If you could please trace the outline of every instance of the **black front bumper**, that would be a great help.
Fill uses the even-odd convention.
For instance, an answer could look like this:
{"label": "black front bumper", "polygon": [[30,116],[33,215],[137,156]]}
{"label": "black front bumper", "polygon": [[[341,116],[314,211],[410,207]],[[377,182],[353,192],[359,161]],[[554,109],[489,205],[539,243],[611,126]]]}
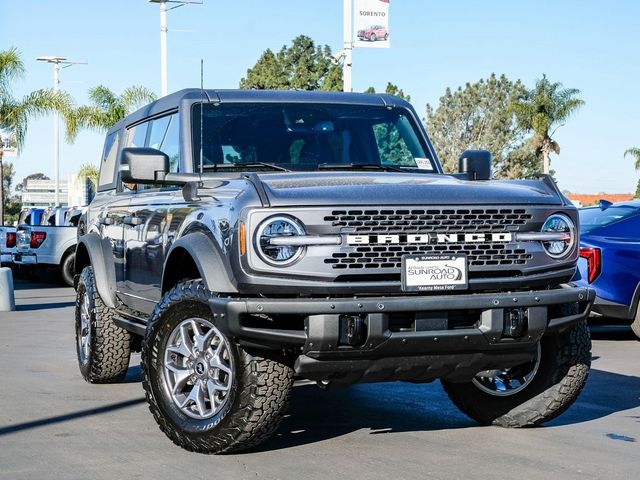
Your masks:
{"label": "black front bumper", "polygon": [[[310,299],[214,298],[209,301],[217,326],[246,345],[276,348],[298,347],[302,350],[295,363],[296,373],[307,378],[348,383],[395,380],[427,381],[442,377],[451,380],[468,380],[478,371],[495,368],[503,368],[523,363],[531,359],[535,353],[537,343],[545,333],[567,328],[588,315],[595,296],[594,289],[566,286],[559,289],[509,293]],[[439,311],[444,316],[453,311],[475,311],[478,317],[473,325],[460,328],[438,328],[428,323],[425,329],[416,322],[413,330],[391,331],[390,322],[391,315],[405,313],[427,314]],[[344,345],[344,317],[357,317],[363,320],[365,331],[362,342],[357,345]],[[303,329],[268,328],[269,318],[279,315],[305,317]],[[526,318],[525,328],[516,335],[509,335],[506,320],[515,309]],[[575,303],[579,307],[570,312],[560,306]],[[256,319],[265,318],[264,326],[256,327]],[[246,325],[247,318],[252,318],[251,326]]]}

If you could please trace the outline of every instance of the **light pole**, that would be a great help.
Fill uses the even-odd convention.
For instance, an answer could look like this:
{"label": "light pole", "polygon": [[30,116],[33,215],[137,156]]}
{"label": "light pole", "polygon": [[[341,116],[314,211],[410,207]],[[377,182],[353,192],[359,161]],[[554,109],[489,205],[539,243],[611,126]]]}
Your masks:
{"label": "light pole", "polygon": [[[160,56],[161,84],[161,96],[166,96],[168,92],[167,81],[167,11],[189,4],[202,4],[204,0],[147,0],[151,3],[160,3]],[[169,8],[167,8],[167,3],[177,4]]]}
{"label": "light pole", "polygon": [[[53,64],[53,77],[54,85],[53,89],[56,94],[59,90],[60,78],[61,63],[65,69],[75,64],[85,64],[88,62],[81,62],[69,61],[66,57],[56,56],[42,56],[35,59],[38,61],[42,61]],[[59,113],[54,110],[54,127],[53,131],[54,139],[54,175],[55,181],[54,206],[58,207],[60,203],[59,200]]]}
{"label": "light pole", "polygon": [[352,0],[343,0],[343,42],[344,40],[343,51],[344,58],[343,65],[343,92],[352,92],[352,61],[353,39],[353,35],[352,28],[353,24],[352,15],[353,13]]}

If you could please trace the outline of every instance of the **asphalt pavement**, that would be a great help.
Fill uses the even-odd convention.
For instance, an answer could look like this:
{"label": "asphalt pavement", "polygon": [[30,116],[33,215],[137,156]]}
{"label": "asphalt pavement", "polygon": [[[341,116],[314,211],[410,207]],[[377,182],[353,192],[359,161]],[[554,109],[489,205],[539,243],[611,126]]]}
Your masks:
{"label": "asphalt pavement", "polygon": [[84,382],[77,368],[73,329],[74,290],[40,284],[16,283],[17,312],[0,312],[0,479],[198,479],[372,479],[450,479],[454,478],[521,479],[638,479],[640,463],[640,344],[627,328],[598,327],[594,332],[593,361],[589,382],[578,401],[568,412],[544,427],[520,430],[478,426],[452,406],[438,383],[418,385],[400,383],[360,385],[347,389],[325,392],[312,385],[295,386],[289,413],[273,438],[253,452],[233,455],[212,456],[189,453],[172,444],[159,430],[144,401],[138,355],[134,356],[125,383],[114,385],[90,385]]}

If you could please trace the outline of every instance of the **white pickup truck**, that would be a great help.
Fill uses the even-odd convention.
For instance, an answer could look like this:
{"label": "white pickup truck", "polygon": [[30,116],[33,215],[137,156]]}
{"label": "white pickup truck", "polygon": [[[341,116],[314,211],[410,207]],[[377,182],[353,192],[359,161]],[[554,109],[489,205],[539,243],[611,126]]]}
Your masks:
{"label": "white pickup truck", "polygon": [[[6,266],[13,263],[13,254],[16,253],[16,226],[0,225],[0,266]],[[20,213],[18,221],[18,225],[38,225],[42,220],[45,209],[39,208],[25,208]]]}
{"label": "white pickup truck", "polygon": [[69,209],[55,209],[45,212],[40,225],[18,225],[16,235],[16,249],[13,255],[13,263],[20,265],[37,265],[45,268],[54,267],[60,267],[63,280],[69,285],[73,287],[74,275],[75,251],[77,243],[77,225],[83,210],[78,208]]}
{"label": "white pickup truck", "polygon": [[2,225],[4,226],[0,226],[0,266],[12,263],[12,256],[15,252],[16,240],[16,227]]}

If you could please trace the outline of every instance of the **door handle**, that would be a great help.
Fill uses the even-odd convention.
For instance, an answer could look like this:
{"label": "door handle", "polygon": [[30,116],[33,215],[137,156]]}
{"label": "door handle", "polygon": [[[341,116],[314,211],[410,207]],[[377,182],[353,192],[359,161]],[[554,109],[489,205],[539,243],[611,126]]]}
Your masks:
{"label": "door handle", "polygon": [[133,216],[125,216],[123,220],[123,223],[127,225],[136,226],[141,225],[143,222],[141,218]]}

